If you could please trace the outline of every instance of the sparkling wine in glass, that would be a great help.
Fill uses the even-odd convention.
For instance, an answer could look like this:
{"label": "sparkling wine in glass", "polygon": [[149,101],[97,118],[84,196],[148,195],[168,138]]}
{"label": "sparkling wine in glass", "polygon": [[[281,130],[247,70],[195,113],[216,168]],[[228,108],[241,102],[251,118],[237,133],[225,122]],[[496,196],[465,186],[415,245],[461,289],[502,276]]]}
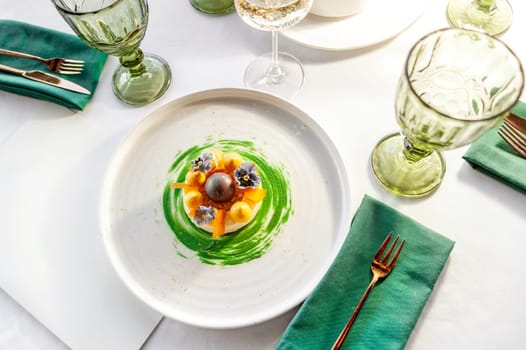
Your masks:
{"label": "sparkling wine in glass", "polygon": [[287,98],[294,96],[303,86],[304,78],[303,68],[299,60],[290,54],[278,51],[278,32],[296,25],[307,15],[312,5],[312,0],[235,0],[235,7],[240,17],[248,24],[257,29],[272,32],[272,51],[259,57],[249,64],[245,72],[244,80],[247,87],[265,91]]}
{"label": "sparkling wine in glass", "polygon": [[453,27],[469,29],[482,31],[492,35],[499,35],[505,32],[511,24],[513,12],[511,6],[507,0],[450,0],[447,9],[447,17],[449,22]]}
{"label": "sparkling wine in glass", "polygon": [[133,105],[144,105],[154,101],[164,94],[171,82],[171,71],[166,61],[160,57],[152,54],[144,54],[139,46],[144,36],[148,21],[148,6],[146,0],[52,0],[59,13],[78,36],[88,45],[98,50],[119,58],[120,65],[114,72],[112,81],[114,94],[125,103]]}

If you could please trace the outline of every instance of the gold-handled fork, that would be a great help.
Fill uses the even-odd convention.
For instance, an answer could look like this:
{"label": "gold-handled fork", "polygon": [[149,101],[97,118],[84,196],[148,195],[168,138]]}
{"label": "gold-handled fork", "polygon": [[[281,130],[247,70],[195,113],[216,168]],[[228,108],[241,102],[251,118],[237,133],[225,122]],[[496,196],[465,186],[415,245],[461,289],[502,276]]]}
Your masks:
{"label": "gold-handled fork", "polygon": [[46,64],[49,70],[61,74],[66,74],[70,75],[77,74],[81,74],[84,66],[84,61],[78,60],[69,59],[58,57],[46,59],[38,56],[20,52],[4,49],[0,49],[0,55],[31,59],[36,60],[42,62]]}
{"label": "gold-handled fork", "polygon": [[393,269],[406,240],[402,240],[392,259],[389,262],[389,258],[395,247],[399,239],[398,235],[384,256],[383,254],[393,234],[389,233],[373,258],[371,265],[373,276],[368,286],[354,310],[350,318],[333,345],[331,350],[340,350],[350,330],[369,294],[378,281],[387,277]]}
{"label": "gold-handled fork", "polygon": [[504,121],[498,131],[498,133],[507,144],[518,153],[521,157],[526,158],[526,135],[521,128],[524,121],[514,114],[510,113],[510,114]]}

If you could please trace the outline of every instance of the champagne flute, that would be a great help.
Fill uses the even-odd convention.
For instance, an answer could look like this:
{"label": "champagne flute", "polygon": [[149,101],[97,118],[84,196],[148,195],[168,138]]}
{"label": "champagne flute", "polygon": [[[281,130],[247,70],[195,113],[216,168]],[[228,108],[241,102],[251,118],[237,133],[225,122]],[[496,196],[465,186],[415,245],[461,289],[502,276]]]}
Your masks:
{"label": "champagne flute", "polygon": [[265,91],[287,98],[294,96],[301,88],[304,82],[304,72],[300,61],[292,55],[278,50],[278,32],[293,26],[300,22],[308,13],[312,5],[312,0],[235,0],[235,6],[238,13],[244,22],[257,29],[272,32],[272,51],[261,56],[249,64],[245,72],[244,81],[247,87]]}
{"label": "champagne flute", "polygon": [[120,65],[113,74],[112,85],[114,93],[123,102],[133,105],[143,105],[152,102],[162,96],[170,85],[171,79],[171,71],[166,61],[160,57],[152,54],[144,54],[139,47],[146,30],[148,19],[148,6],[146,0],[52,0],[59,13],[78,36],[88,45],[100,51],[119,57]]}
{"label": "champagne flute", "polygon": [[453,27],[469,29],[482,31],[492,35],[499,35],[505,32],[511,24],[513,12],[511,6],[507,0],[450,0],[447,9],[447,17],[449,22]]}
{"label": "champagne flute", "polygon": [[425,36],[416,43],[410,51],[396,91],[395,104],[396,119],[402,133],[390,135],[382,139],[374,149],[371,159],[374,175],[384,187],[394,193],[409,197],[417,197],[430,193],[440,185],[445,171],[445,163],[440,151],[459,147],[471,143],[504,118],[519,99],[524,85],[524,73],[519,59],[504,43],[493,36],[477,31],[453,28],[437,30]]}

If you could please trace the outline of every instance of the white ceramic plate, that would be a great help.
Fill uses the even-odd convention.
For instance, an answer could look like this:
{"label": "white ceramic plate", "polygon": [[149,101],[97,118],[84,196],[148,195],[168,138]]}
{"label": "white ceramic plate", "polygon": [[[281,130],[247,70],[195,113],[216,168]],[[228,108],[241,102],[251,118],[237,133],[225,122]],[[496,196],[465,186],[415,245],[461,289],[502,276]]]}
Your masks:
{"label": "white ceramic plate", "polygon": [[[218,89],[195,93],[170,102],[145,118],[127,138],[117,152],[108,171],[101,202],[101,219],[104,243],[112,263],[125,284],[143,301],[166,316],[190,324],[212,328],[231,328],[255,324],[272,318],[290,309],[307,297],[329,267],[347,234],[351,219],[348,184],[344,165],[333,144],[325,133],[308,115],[284,100],[264,93],[242,89]],[[162,196],[168,173],[177,153],[216,137],[221,139],[250,140],[262,149],[270,163],[283,163],[288,171],[294,213],[274,239],[269,250],[261,257],[239,265],[223,266],[205,264],[193,257],[190,249],[183,258],[177,251],[183,248],[177,242],[163,215]]]}
{"label": "white ceramic plate", "polygon": [[412,24],[424,11],[430,0],[399,0],[395,1],[379,0],[369,0],[364,10],[357,14],[349,17],[335,18],[322,17],[310,14],[297,25],[283,32],[284,36],[305,46],[325,50],[348,50],[361,48],[380,43],[397,35]]}

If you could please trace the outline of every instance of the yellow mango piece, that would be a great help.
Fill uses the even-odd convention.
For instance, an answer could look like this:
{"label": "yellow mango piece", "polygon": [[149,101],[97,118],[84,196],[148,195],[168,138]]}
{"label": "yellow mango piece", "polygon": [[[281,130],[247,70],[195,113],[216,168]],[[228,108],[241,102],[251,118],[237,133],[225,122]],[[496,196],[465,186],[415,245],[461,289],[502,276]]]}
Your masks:
{"label": "yellow mango piece", "polygon": [[225,224],[226,214],[225,210],[219,209],[217,210],[216,211],[216,216],[213,222],[212,223],[213,227],[212,238],[216,238],[220,237],[225,234]]}
{"label": "yellow mango piece", "polygon": [[185,183],[191,186],[198,186],[204,184],[206,180],[206,175],[203,173],[199,171],[190,171],[186,174],[185,179]]}
{"label": "yellow mango piece", "polygon": [[222,151],[218,149],[213,149],[212,152],[214,156],[215,162],[215,168],[218,170],[223,170],[224,168],[224,155]]}
{"label": "yellow mango piece", "polygon": [[200,188],[196,186],[190,186],[185,184],[183,188],[183,193],[185,194],[189,192],[190,191],[194,190],[198,190]]}
{"label": "yellow mango piece", "polygon": [[242,201],[239,201],[234,203],[230,209],[229,215],[234,222],[238,222],[241,223],[249,221],[252,215],[252,210],[250,206],[246,203]]}
{"label": "yellow mango piece", "polygon": [[238,168],[243,162],[243,158],[238,154],[233,152],[225,154],[224,159],[224,165],[226,170],[230,172],[234,172],[234,170]]}
{"label": "yellow mango piece", "polygon": [[255,203],[259,202],[264,198],[266,194],[266,190],[260,187],[252,189],[248,189],[244,191],[244,199],[247,199]]}
{"label": "yellow mango piece", "polygon": [[187,207],[191,209],[194,209],[201,205],[203,201],[203,197],[201,193],[199,191],[195,190],[189,190],[184,196],[184,202]]}

